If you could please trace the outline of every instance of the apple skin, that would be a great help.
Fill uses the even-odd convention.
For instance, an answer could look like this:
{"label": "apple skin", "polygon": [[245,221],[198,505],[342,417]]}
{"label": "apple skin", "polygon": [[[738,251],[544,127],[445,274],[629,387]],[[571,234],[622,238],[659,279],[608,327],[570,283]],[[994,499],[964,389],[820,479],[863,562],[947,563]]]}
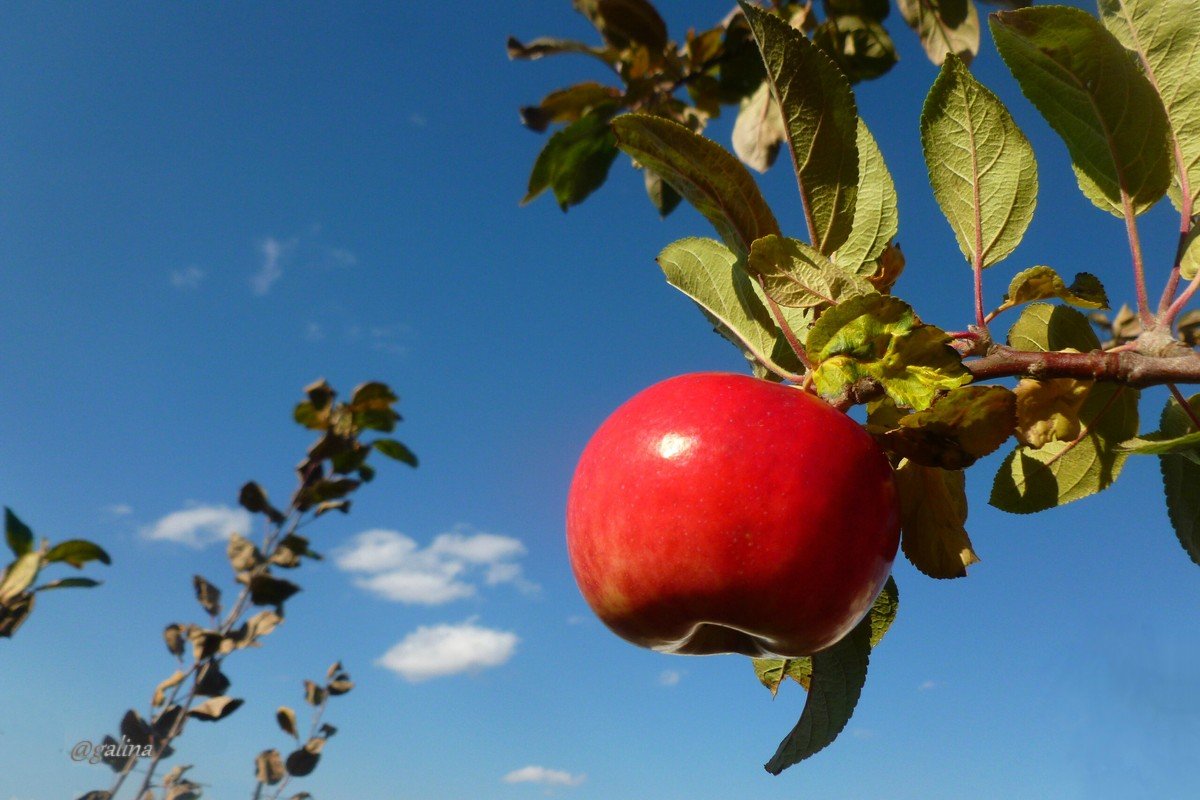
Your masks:
{"label": "apple skin", "polygon": [[757,657],[802,657],[835,644],[865,616],[887,580],[899,544],[899,510],[893,471],[885,455],[859,424],[823,401],[799,389],[736,374],[696,373],[668,379],[639,393],[615,411],[592,436],[581,457],[568,495],[567,545],[576,581],[591,609],[615,633],[634,644],[662,652],[693,655],[736,653]]}

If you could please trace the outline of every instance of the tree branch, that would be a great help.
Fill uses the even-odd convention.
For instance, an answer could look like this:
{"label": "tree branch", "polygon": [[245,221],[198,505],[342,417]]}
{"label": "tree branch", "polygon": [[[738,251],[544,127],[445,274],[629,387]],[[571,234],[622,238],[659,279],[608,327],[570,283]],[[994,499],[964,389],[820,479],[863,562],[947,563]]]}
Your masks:
{"label": "tree branch", "polygon": [[1069,378],[1121,383],[1135,388],[1172,383],[1200,384],[1200,354],[1190,349],[1168,357],[1152,356],[1130,351],[1120,352],[1093,351],[1088,353],[1042,352],[1023,351],[1004,346],[996,346],[984,357],[963,363],[977,381],[1009,377],[1025,377],[1038,379]]}

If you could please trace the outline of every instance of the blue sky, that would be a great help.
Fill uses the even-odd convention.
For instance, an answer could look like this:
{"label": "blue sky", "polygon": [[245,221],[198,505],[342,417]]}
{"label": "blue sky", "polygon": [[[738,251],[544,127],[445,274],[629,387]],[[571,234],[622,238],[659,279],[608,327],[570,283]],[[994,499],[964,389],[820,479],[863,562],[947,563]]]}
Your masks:
{"label": "blue sky", "polygon": [[[50,800],[109,785],[109,771],[70,762],[74,743],[102,737],[174,667],[158,636],[167,622],[198,619],[189,580],[197,570],[230,588],[221,545],[203,545],[203,522],[237,525],[236,489],[251,478],[282,498],[308,438],[289,419],[301,386],[322,375],[344,390],[365,379],[387,380],[402,395],[400,435],[423,459],[419,471],[385,464],[349,515],[314,526],[314,545],[331,557],[299,574],[305,589],[265,648],[229,660],[232,693],[250,699],[228,722],[190,726],[179,757],[215,798],[250,796],[254,754],[288,743],[272,721],[276,705],[302,706],[300,683],[342,658],[358,687],[331,705],[327,719],[340,728],[315,775],[296,784],[322,800],[384,796],[412,800],[540,797],[716,800],[746,793],[830,798],[1189,797],[1200,791],[1190,760],[1200,743],[1195,571],[1169,530],[1155,460],[1132,460],[1114,490],[1038,517],[1009,516],[985,505],[998,454],[969,471],[970,531],[982,561],[965,581],[933,582],[898,560],[901,616],[873,658],[870,678],[850,728],[830,750],[774,779],[760,768],[800,713],[804,696],[792,685],[772,701],[741,657],[675,658],[633,648],[605,631],[578,596],[566,559],[562,513],[573,464],[591,432],[619,403],[650,383],[685,371],[744,368],[744,362],[661,277],[652,259],[672,239],[710,233],[690,208],[658,222],[624,158],[603,190],[564,217],[549,198],[517,208],[541,138],[519,126],[516,109],[557,87],[600,74],[585,60],[508,63],[504,36],[589,35],[568,2],[433,4],[7,4],[0,8],[0,365],[1,500],[52,540],[79,535],[100,541],[115,559],[100,589],[46,596],[14,642],[1,644],[0,800]],[[926,184],[916,121],[935,71],[898,19],[891,20],[902,61],[891,76],[858,88],[860,111],[876,133],[901,192],[901,240],[909,266],[897,289],[932,323],[959,329],[970,320],[970,274]],[[1037,148],[1041,177],[1040,209],[1021,248],[985,276],[990,308],[1016,270],[1038,263],[1100,274],[1113,298],[1132,297],[1123,229],[1079,195],[1062,145],[1015,87],[988,41],[974,69],[1004,99]],[[1176,221],[1164,202],[1141,225],[1156,284],[1166,272]],[[776,168],[761,183],[787,232],[803,227],[792,175]],[[662,3],[673,34],[722,18],[727,2]],[[1143,430],[1155,428],[1164,393],[1146,393]],[[457,641],[477,657],[473,669],[447,655]],[[375,545],[375,572],[362,572],[363,543]],[[730,118],[709,130],[728,143]]]}

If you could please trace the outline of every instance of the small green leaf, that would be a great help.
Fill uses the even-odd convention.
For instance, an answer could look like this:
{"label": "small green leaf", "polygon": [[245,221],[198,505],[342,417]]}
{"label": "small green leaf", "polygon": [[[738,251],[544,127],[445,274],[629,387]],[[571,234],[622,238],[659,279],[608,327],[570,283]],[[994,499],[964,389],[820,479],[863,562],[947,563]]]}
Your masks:
{"label": "small green leaf", "polygon": [[[741,348],[759,363],[794,373],[802,370],[802,365],[783,339],[761,296],[761,290],[738,264],[738,257],[727,247],[712,239],[690,238],[678,241],[665,248],[657,259],[669,283],[693,299],[716,325],[719,332]],[[804,336],[808,326],[793,326],[799,336]]]}
{"label": "small green leaf", "polygon": [[111,558],[104,549],[90,541],[76,539],[63,541],[50,549],[45,556],[45,560],[50,563],[64,562],[80,569],[87,562],[95,560],[107,565],[111,564]]}
{"label": "small green leaf", "polygon": [[372,442],[372,446],[379,452],[388,457],[413,467],[418,467],[418,460],[415,454],[406,446],[395,439],[385,438],[381,438]]}
{"label": "small green leaf", "polygon": [[875,289],[867,280],[836,266],[824,256],[802,241],[771,235],[757,240],[753,245],[746,264],[747,271],[762,278],[764,292],[781,305],[791,307],[817,307],[833,305],[845,299],[875,293]]}
{"label": "small green leaf", "polygon": [[1200,465],[1200,432],[1194,431],[1182,436],[1167,439],[1161,438],[1162,433],[1150,434],[1145,437],[1134,437],[1119,445],[1120,451],[1132,454],[1154,455],[1173,454],[1181,455]]}
{"label": "small green leaf", "polygon": [[1182,244],[1182,251],[1180,255],[1180,276],[1186,280],[1193,280],[1200,271],[1200,224],[1193,224],[1192,228],[1186,236]]}
{"label": "small green leaf", "polygon": [[930,408],[907,415],[899,419],[896,428],[885,433],[881,438],[885,447],[899,455],[926,466],[957,470],[970,466],[978,459],[995,451],[1014,432],[1016,425],[1016,396],[1004,387],[971,385],[955,389],[936,400]]}
{"label": "small green leaf", "polygon": [[649,169],[643,169],[646,193],[662,219],[667,216],[683,201],[681,195],[677,192],[656,173]]}
{"label": "small green leaf", "polygon": [[876,263],[898,230],[898,202],[894,182],[875,140],[863,121],[859,118],[857,129],[857,146],[859,161],[857,195],[851,229],[847,240],[834,255],[835,263],[847,270],[865,276],[873,274]]}
{"label": "small green leaf", "polygon": [[1066,143],[1081,190],[1097,207],[1122,217],[1126,201],[1135,215],[1146,210],[1164,196],[1171,179],[1168,120],[1157,92],[1119,41],[1092,16],[1078,9],[1061,6],[1044,6],[993,13],[990,26],[997,47],[1025,94]]}
{"label": "small green leaf", "polygon": [[762,658],[751,659],[757,679],[771,692],[772,697],[776,696],[781,685],[786,678],[791,678],[801,685],[806,691],[810,686],[812,670],[812,660],[810,656],[790,659]]}
{"label": "small green leaf", "polygon": [[1000,308],[1009,308],[1029,302],[1056,298],[1078,307],[1092,309],[1109,309],[1109,302],[1105,291],[1098,278],[1089,273],[1077,273],[1073,282],[1069,288],[1055,270],[1047,266],[1035,266],[1020,272],[1014,276]]}
{"label": "small green leaf", "polygon": [[1080,430],[1074,439],[1050,441],[1038,448],[1022,445],[1009,454],[997,473],[989,503],[1010,513],[1032,513],[1065,504],[1101,491],[1115,482],[1128,455],[1117,447],[1136,433],[1138,425],[1137,391],[1118,384],[1097,383],[1092,386],[1079,412]]}
{"label": "small green leaf", "polygon": [[529,203],[547,189],[552,190],[559,205],[564,211],[581,202],[604,182],[617,152],[606,114],[592,111],[552,136],[537,157],[530,178],[527,193],[521,203]]}
{"label": "small green leaf", "polygon": [[1200,104],[1197,97],[1196,77],[1200,72],[1200,0],[1099,0],[1099,8],[1103,22],[1124,46],[1139,55],[1144,71],[1163,101],[1168,119],[1175,148],[1176,172],[1172,198],[1178,208],[1182,187],[1186,185],[1191,206],[1195,209],[1200,197]]}
{"label": "small green leaf", "polygon": [[872,628],[869,619],[864,619],[845,637],[834,645],[813,655],[811,684],[804,710],[797,724],[782,742],[764,768],[776,776],[787,768],[813,755],[834,741],[847,724],[857,703],[866,679],[871,647]]}
{"label": "small green leaf", "polygon": [[[1200,493],[1195,488],[1200,485],[1200,464],[1180,453],[1165,453],[1160,456],[1160,466],[1162,474],[1168,514],[1179,541],[1194,563],[1200,564]],[[1169,398],[1161,416],[1160,425],[1160,435],[1178,440],[1195,434],[1195,428],[1189,416],[1174,398]],[[1194,411],[1200,411],[1200,393],[1187,400]]]}
{"label": "small green leaf", "polygon": [[614,87],[606,86],[593,81],[581,83],[552,92],[544,98],[539,105],[520,108],[521,121],[524,125],[534,131],[544,132],[550,124],[568,124],[576,121],[593,109],[615,107],[620,101],[620,91]]}
{"label": "small green leaf", "polygon": [[670,120],[643,114],[626,114],[615,119],[612,124],[619,147],[647,168],[657,173],[712,223],[727,246],[736,253],[745,255],[755,240],[769,234],[780,234],[779,226],[753,178],[737,158],[715,143]]}
{"label": "small green leaf", "polygon": [[1036,163],[1031,145],[1001,101],[973,77],[961,58],[947,53],[939,75],[926,98],[921,117],[921,138],[930,180],[937,201],[955,233],[959,245],[968,263],[988,267],[1006,258],[1021,241],[1032,218],[1036,204],[1038,185]]}
{"label": "small green leaf", "polygon": [[21,555],[8,565],[0,579],[0,605],[6,604],[26,591],[36,578],[40,569],[41,558],[39,553],[31,551]]}
{"label": "small green leaf", "polygon": [[901,544],[905,556],[921,572],[933,578],[942,579],[965,577],[969,566],[979,561],[964,526],[968,513],[964,473],[959,470],[948,470],[925,466],[912,461],[906,461],[895,471],[900,500],[902,537]]}
{"label": "small green leaf", "polygon": [[876,78],[888,72],[898,59],[894,43],[884,26],[878,21],[865,16],[846,14],[828,18],[818,26],[813,35],[813,42],[831,58],[851,83]]}
{"label": "small green leaf", "polygon": [[899,604],[899,594],[898,587],[893,577],[889,575],[884,587],[880,594],[875,600],[867,618],[871,629],[870,640],[870,645],[873,649],[878,645],[892,625],[898,612]]}
{"label": "small green leaf", "polygon": [[910,306],[897,298],[875,294],[850,299],[826,311],[809,332],[807,342],[808,356],[819,364],[814,373],[817,389],[823,396],[832,397],[861,378],[871,378],[881,383],[888,395],[900,405],[920,410],[929,407],[938,390],[955,388],[970,382],[971,375],[963,366],[959,354],[949,346],[949,337],[938,328],[921,323]]}
{"label": "small green leaf", "polygon": [[977,10],[972,0],[897,0],[900,12],[906,22],[919,36],[928,57],[936,65],[943,65],[947,54],[953,54],[968,64],[978,52],[980,44],[980,28]]}
{"label": "small green leaf", "polygon": [[1099,349],[1100,344],[1086,316],[1071,308],[1041,303],[1035,303],[1025,308],[1010,330],[1008,337],[1008,345],[1024,351],[1047,352],[1070,349],[1083,352]]}
{"label": "small green leaf", "polygon": [[814,249],[826,255],[831,254],[847,240],[852,224],[858,185],[857,110],[849,82],[828,57],[799,31],[771,13],[740,0],[740,5],[759,44],[773,94],[780,106]]}
{"label": "small green leaf", "polygon": [[30,528],[21,521],[11,509],[5,507],[5,519],[6,539],[9,547],[15,556],[22,556],[29,552],[33,549],[34,537]]}

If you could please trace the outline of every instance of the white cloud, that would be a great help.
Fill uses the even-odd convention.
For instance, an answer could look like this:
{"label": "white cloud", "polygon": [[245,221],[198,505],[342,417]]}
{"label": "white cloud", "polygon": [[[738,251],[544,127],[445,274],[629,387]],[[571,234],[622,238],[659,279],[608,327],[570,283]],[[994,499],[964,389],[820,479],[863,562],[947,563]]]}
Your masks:
{"label": "white cloud", "polygon": [[421,626],[387,651],[375,664],[395,672],[408,681],[415,682],[467,672],[476,672],[506,663],[513,655],[519,639],[514,633],[481,627],[469,620],[459,625],[442,624],[430,627]]}
{"label": "white cloud", "polygon": [[128,516],[132,514],[134,510],[129,504],[123,503],[118,503],[104,507],[106,512],[114,516]]}
{"label": "white cloud", "polygon": [[673,670],[665,670],[660,675],[658,681],[661,686],[668,687],[672,687],[678,685],[682,676],[680,672]]}
{"label": "white cloud", "polygon": [[482,532],[472,532],[463,525],[452,531],[438,535],[423,549],[411,538],[394,530],[372,529],[359,534],[334,554],[335,564],[344,571],[360,574],[354,584],[389,600],[412,604],[437,605],[473,596],[477,593],[477,579],[490,586],[508,583],[523,591],[536,591],[537,587],[523,577],[521,565],[515,561],[527,552],[522,543],[515,538]]}
{"label": "white cloud", "polygon": [[933,689],[937,687],[937,683],[932,680],[927,680],[918,686],[918,691],[928,691]]}
{"label": "white cloud", "polygon": [[572,774],[566,771],[546,768],[541,766],[530,765],[511,772],[503,777],[503,782],[511,784],[524,783],[532,783],[550,787],[571,787],[581,785],[587,777],[583,774]]}
{"label": "white cloud", "polygon": [[189,266],[185,268],[173,270],[171,274],[171,282],[174,287],[185,290],[197,288],[206,275],[205,271],[196,266]]}
{"label": "white cloud", "polygon": [[227,539],[234,532],[249,533],[252,522],[250,514],[243,509],[220,505],[200,505],[167,514],[151,525],[145,527],[140,531],[146,539],[173,541],[197,548]]}
{"label": "white cloud", "polygon": [[268,293],[275,282],[283,276],[283,263],[296,243],[295,240],[282,241],[273,237],[267,237],[260,245],[260,251],[263,259],[259,271],[252,276],[251,283],[254,292],[259,295],[264,295]]}

